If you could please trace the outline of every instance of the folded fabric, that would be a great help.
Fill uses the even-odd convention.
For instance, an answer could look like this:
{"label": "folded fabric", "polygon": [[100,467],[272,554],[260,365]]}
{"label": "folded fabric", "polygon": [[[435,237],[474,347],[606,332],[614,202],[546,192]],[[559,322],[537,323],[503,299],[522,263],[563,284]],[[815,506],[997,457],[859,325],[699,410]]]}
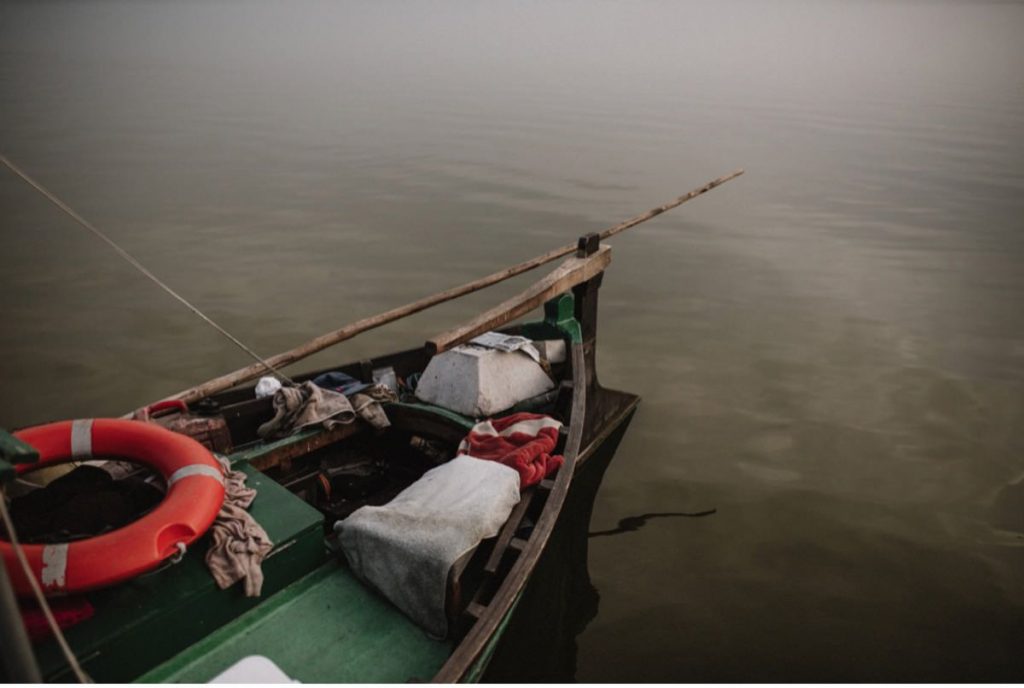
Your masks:
{"label": "folded fabric", "polygon": [[244,592],[247,597],[256,597],[260,595],[264,578],[261,567],[262,561],[274,546],[268,535],[247,510],[257,496],[257,491],[245,484],[246,474],[240,471],[232,471],[230,463],[225,457],[217,456],[225,472],[225,497],[221,508],[209,532],[211,543],[205,557],[206,564],[219,587],[224,590],[244,578]]}
{"label": "folded fabric", "polygon": [[398,401],[397,395],[386,385],[378,383],[364,383],[351,376],[341,372],[328,372],[318,376],[312,381],[319,387],[341,393],[348,397],[357,415],[376,430],[383,430],[390,426],[390,422],[380,403]]}
{"label": "folded fabric", "polygon": [[304,427],[321,423],[328,429],[341,424],[347,424],[355,421],[356,415],[349,401],[343,394],[324,389],[308,381],[299,386],[293,387],[284,387],[276,392],[273,397],[273,407],[276,415],[258,428],[257,434],[264,439],[285,437]]}
{"label": "folded fabric", "polygon": [[510,335],[498,332],[490,331],[476,337],[469,342],[480,347],[495,349],[506,352],[520,351],[539,364],[541,360],[540,353],[532,340],[525,337]]}
{"label": "folded fabric", "polygon": [[394,402],[398,400],[397,396],[390,388],[383,384],[374,384],[364,387],[360,392],[353,394],[349,397],[351,403],[358,416],[376,430],[383,430],[391,426],[390,422],[380,402]]}
{"label": "folded fabric", "polygon": [[557,445],[559,430],[563,423],[548,416],[528,413],[517,413],[506,417],[482,422],[474,426],[458,447],[458,454],[501,463],[515,469],[520,474],[521,489],[538,483],[562,465],[564,457],[550,455]]}
{"label": "folded fabric", "polygon": [[453,564],[482,540],[496,535],[519,500],[519,478],[515,471],[501,464],[464,457],[457,458],[429,471],[385,506],[363,506],[335,525],[341,547],[353,572],[380,592],[434,638],[443,638],[447,632],[445,601],[448,574]]}

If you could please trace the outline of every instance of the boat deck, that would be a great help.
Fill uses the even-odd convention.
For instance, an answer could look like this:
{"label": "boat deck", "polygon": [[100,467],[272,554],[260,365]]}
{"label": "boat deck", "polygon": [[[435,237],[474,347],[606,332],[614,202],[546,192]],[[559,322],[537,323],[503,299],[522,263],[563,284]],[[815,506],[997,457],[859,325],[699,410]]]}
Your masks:
{"label": "boat deck", "polygon": [[[318,511],[241,459],[233,465],[247,474],[247,482],[259,491],[251,510],[276,545],[263,564],[265,579],[261,598],[244,598],[239,586],[219,591],[203,561],[207,540],[201,540],[180,563],[116,587],[84,595],[96,607],[95,617],[67,630],[67,638],[92,677],[101,682],[206,682],[249,654],[268,656],[293,678],[306,682],[403,682],[410,679],[430,679],[452,651],[451,643],[432,640],[388,601],[356,579],[339,556],[328,553],[323,540],[323,516]],[[42,665],[49,680],[70,681],[68,669],[51,641],[41,648]],[[302,433],[291,442],[309,442]]]}
{"label": "boat deck", "polygon": [[[88,601],[96,610],[93,617],[64,631],[67,639],[87,672],[98,682],[130,682],[158,663],[166,660],[217,628],[258,605],[264,604],[279,592],[321,566],[328,558],[323,538],[323,516],[315,509],[263,474],[247,465],[236,465],[247,474],[247,483],[259,491],[250,511],[267,532],[275,546],[263,565],[265,579],[261,598],[246,598],[238,585],[223,591],[217,587],[203,560],[209,543],[206,537],[196,542],[180,563],[139,577],[122,585],[77,595],[77,599]],[[40,667],[46,681],[72,682],[73,676],[52,638],[37,648]]]}
{"label": "boat deck", "polygon": [[451,643],[432,640],[386,600],[363,585],[340,563],[332,561],[275,595],[269,600],[229,623],[198,643],[141,677],[140,682],[204,683],[208,681],[239,660],[250,655],[267,656],[290,677],[304,683],[377,682],[395,683],[429,680],[452,651]]}

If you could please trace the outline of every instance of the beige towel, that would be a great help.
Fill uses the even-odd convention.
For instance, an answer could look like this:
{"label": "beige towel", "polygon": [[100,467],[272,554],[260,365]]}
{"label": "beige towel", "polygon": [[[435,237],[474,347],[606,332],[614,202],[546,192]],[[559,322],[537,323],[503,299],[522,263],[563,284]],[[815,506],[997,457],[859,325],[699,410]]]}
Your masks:
{"label": "beige towel", "polygon": [[304,427],[321,423],[328,429],[340,424],[348,424],[355,420],[356,414],[348,400],[343,394],[322,388],[308,381],[296,387],[284,387],[275,393],[273,398],[274,418],[258,427],[257,434],[264,439],[273,439],[287,436]]}
{"label": "beige towel", "polygon": [[356,393],[351,397],[350,401],[359,417],[379,432],[391,426],[390,422],[380,402],[398,402],[398,396],[384,384],[377,384],[366,388]]}
{"label": "beige towel", "polygon": [[247,597],[259,597],[264,578],[260,565],[273,546],[267,533],[246,510],[253,502],[257,494],[256,490],[245,485],[246,476],[242,471],[232,471],[230,463],[225,457],[217,456],[225,472],[225,499],[215,521],[209,530],[212,541],[205,558],[206,563],[219,587],[224,590],[244,578],[244,592]]}

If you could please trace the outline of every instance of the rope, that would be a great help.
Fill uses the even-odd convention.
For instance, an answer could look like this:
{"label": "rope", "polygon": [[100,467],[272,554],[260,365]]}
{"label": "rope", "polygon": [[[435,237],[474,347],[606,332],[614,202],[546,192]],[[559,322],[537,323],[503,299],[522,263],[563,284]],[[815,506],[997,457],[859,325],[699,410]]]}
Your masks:
{"label": "rope", "polygon": [[649,519],[665,517],[683,517],[696,518],[705,517],[717,513],[717,509],[713,509],[697,512],[680,512],[648,513],[636,516],[630,516],[620,520],[617,527],[613,529],[588,533],[588,537],[594,537],[615,535],[635,531],[644,526]]}
{"label": "rope", "polygon": [[14,550],[26,578],[56,640],[79,683],[92,683],[91,678],[85,673],[67,642],[52,612],[20,544],[6,505],[6,495],[0,490],[0,514],[10,542]]}
{"label": "rope", "polygon": [[296,384],[290,378],[282,373],[251,349],[157,277],[130,254],[97,228],[78,214],[71,208],[16,166],[4,156],[0,154],[0,161],[20,178],[40,193],[79,224],[106,243],[125,260],[145,276],[246,353],[271,372],[290,384]]}

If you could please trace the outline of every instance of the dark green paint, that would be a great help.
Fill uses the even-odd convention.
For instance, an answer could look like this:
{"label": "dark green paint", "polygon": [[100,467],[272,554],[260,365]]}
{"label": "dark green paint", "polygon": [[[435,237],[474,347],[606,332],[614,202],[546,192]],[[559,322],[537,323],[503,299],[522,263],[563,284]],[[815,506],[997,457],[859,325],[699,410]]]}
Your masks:
{"label": "dark green paint", "polygon": [[468,432],[477,422],[473,419],[436,405],[419,402],[391,402],[384,405],[386,409],[392,407],[403,407],[420,411],[454,423],[465,429]]}
{"label": "dark green paint", "polygon": [[579,323],[575,318],[575,306],[573,294],[567,292],[546,302],[544,306],[545,316],[544,322],[557,328],[570,338],[570,343],[582,343],[582,331]]}
{"label": "dark green paint", "polygon": [[298,432],[281,439],[269,442],[259,442],[233,453],[229,457],[233,464],[244,463],[249,463],[261,457],[286,447],[304,442],[325,431],[322,426],[318,425],[316,427],[303,429]]}
{"label": "dark green paint", "polygon": [[[245,598],[238,584],[222,591],[215,584],[203,560],[208,544],[207,537],[194,544],[181,563],[134,579],[118,586],[84,595],[96,609],[94,617],[67,630],[65,635],[86,671],[98,682],[119,682],[130,681],[271,596],[325,561],[327,554],[323,543],[322,516],[317,511],[273,481],[247,466],[240,466],[258,495],[249,511],[266,530],[276,547],[262,565],[265,579],[261,598]],[[37,647],[42,672],[47,681],[67,682],[73,679],[53,642]]]}
{"label": "dark green paint", "polygon": [[15,465],[19,464],[36,463],[39,458],[38,450],[4,430],[0,428],[0,483],[11,482],[16,476]]}
{"label": "dark green paint", "polygon": [[360,582],[340,562],[330,562],[273,597],[269,601],[232,622],[140,678],[140,682],[181,683],[206,682],[246,656],[257,654],[268,657],[292,678],[304,683],[383,682],[393,683],[430,680],[453,649],[449,642],[432,640],[388,602]]}

